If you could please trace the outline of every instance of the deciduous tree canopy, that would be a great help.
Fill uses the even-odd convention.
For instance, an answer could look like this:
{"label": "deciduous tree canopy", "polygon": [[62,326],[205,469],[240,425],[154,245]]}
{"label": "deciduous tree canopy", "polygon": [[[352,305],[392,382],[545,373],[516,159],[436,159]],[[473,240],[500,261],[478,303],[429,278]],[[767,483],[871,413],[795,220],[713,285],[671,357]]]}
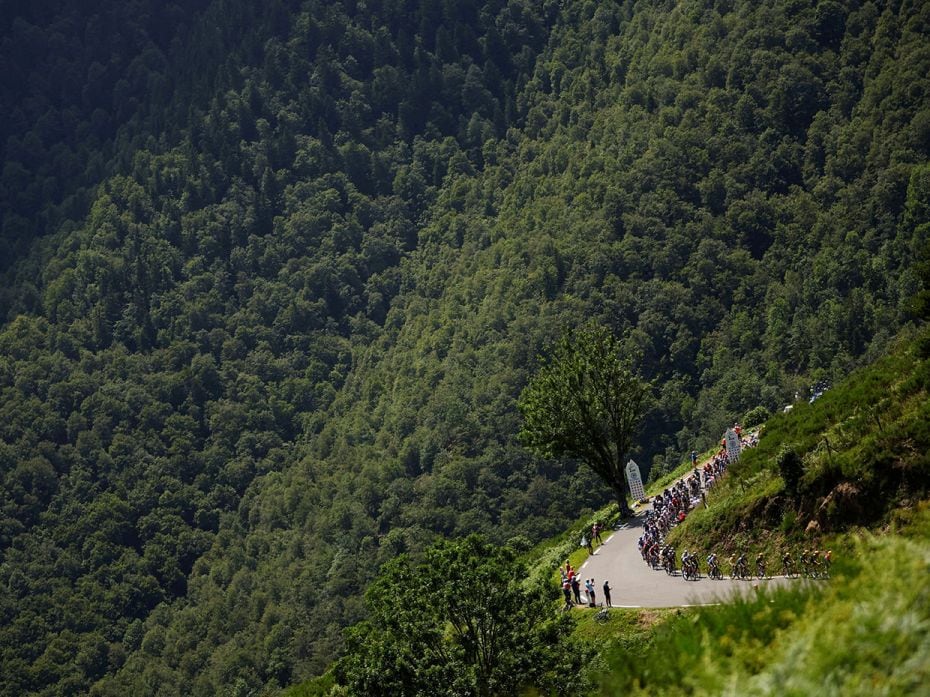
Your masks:
{"label": "deciduous tree canopy", "polygon": [[370,619],[352,628],[345,656],[337,671],[354,696],[473,695],[484,697],[512,694],[531,689],[567,695],[577,678],[577,665],[571,664],[576,654],[568,644],[571,623],[569,615],[554,613],[550,589],[526,586],[525,569],[515,558],[513,549],[490,544],[474,535],[457,542],[443,541],[428,549],[417,564],[404,555],[387,564],[366,593]]}
{"label": "deciduous tree canopy", "polygon": [[605,327],[590,325],[564,334],[521,394],[518,406],[524,417],[524,426],[519,435],[526,445],[547,457],[571,457],[583,461],[611,488],[623,514],[628,515],[625,463],[644,413],[648,391],[647,384],[633,371],[632,362],[621,344]]}

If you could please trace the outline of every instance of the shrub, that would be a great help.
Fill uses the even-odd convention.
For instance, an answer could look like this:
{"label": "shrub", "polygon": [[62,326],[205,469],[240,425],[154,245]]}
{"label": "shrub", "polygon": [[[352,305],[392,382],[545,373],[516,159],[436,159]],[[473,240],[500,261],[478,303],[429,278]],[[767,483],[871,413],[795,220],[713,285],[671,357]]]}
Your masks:
{"label": "shrub", "polygon": [[803,467],[801,458],[793,447],[789,445],[783,445],[776,457],[776,464],[780,474],[785,483],[786,492],[793,497],[797,496],[799,482],[803,472]]}
{"label": "shrub", "polygon": [[760,405],[747,412],[743,419],[743,426],[746,428],[751,428],[761,424],[767,420],[771,415],[769,411],[766,407]]}

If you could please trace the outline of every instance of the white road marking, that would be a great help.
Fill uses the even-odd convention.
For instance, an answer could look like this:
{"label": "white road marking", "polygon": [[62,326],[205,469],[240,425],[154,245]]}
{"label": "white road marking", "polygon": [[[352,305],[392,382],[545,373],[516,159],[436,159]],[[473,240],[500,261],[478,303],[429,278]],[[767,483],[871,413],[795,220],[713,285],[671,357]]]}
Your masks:
{"label": "white road marking", "polygon": [[688,604],[677,606],[680,607],[700,607],[717,606],[722,604],[715,602],[713,603],[704,603]]}

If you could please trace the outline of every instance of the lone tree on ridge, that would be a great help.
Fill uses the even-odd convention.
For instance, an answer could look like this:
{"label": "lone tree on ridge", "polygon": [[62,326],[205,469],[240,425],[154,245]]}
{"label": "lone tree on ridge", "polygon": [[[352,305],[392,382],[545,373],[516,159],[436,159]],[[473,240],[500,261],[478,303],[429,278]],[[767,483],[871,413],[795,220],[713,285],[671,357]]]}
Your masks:
{"label": "lone tree on ridge", "polygon": [[524,427],[520,434],[521,441],[533,451],[546,457],[572,457],[589,466],[613,491],[623,517],[631,515],[626,499],[628,489],[625,474],[625,460],[643,415],[648,386],[634,371],[618,340],[605,327],[590,324],[578,330],[566,332],[555,345],[550,357],[544,360],[538,372],[520,394],[518,406],[524,418]]}

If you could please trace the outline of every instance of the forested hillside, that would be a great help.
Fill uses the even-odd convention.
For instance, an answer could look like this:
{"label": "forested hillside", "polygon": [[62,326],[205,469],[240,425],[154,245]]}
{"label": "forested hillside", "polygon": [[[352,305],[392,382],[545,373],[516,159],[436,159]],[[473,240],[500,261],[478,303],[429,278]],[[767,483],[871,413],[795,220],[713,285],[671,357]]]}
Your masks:
{"label": "forested hillside", "polygon": [[481,531],[495,541],[552,534],[611,494],[575,464],[540,461],[519,446],[515,400],[544,348],[565,328],[594,317],[622,335],[656,390],[635,458],[659,471],[752,406],[778,407],[815,380],[832,380],[883,348],[909,316],[930,207],[930,6],[919,2],[482,2],[204,2],[103,4],[94,15],[53,2],[3,11],[3,133],[0,367],[0,585],[0,694],[247,694],[281,687],[323,670],[342,648],[342,628],[364,614],[359,592],[384,561],[441,537]]}

